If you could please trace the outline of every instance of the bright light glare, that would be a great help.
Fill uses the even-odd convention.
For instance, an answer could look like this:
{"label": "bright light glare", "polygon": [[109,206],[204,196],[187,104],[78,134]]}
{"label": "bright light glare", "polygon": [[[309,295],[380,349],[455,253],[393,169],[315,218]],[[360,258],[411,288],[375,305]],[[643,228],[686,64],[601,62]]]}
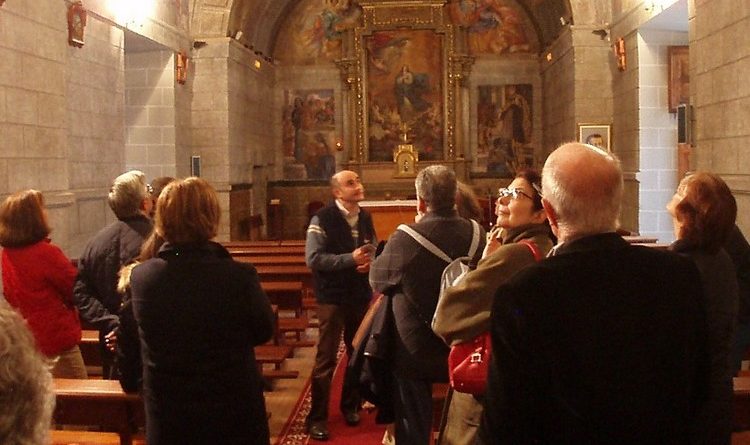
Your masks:
{"label": "bright light glare", "polygon": [[156,0],[109,0],[109,6],[116,22],[126,26],[130,26],[143,25],[146,19],[152,16],[154,12]]}

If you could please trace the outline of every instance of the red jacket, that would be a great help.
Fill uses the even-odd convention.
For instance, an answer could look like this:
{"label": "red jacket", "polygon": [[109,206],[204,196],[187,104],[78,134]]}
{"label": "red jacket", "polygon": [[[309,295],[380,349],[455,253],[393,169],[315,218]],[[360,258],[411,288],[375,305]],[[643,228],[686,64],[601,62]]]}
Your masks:
{"label": "red jacket", "polygon": [[3,248],[2,253],[2,280],[5,297],[9,304],[18,310],[26,320],[42,353],[48,356],[54,356],[77,345],[81,338],[81,327],[77,312],[72,300],[73,287],[77,274],[77,270],[59,248],[46,239],[35,244],[19,248]]}

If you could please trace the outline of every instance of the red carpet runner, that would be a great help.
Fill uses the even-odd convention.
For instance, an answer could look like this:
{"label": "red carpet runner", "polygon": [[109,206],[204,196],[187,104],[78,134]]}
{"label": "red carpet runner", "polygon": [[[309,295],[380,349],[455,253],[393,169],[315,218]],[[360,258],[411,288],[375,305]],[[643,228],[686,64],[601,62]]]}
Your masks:
{"label": "red carpet runner", "polygon": [[348,445],[380,445],[384,434],[385,426],[375,424],[375,412],[369,413],[361,410],[361,423],[356,427],[347,426],[339,409],[340,395],[344,371],[343,353],[333,377],[331,398],[329,408],[329,417],[328,426],[331,438],[326,442],[321,442],[310,440],[305,427],[305,420],[310,408],[310,382],[308,382],[279,437],[276,445],[304,445],[309,444]]}

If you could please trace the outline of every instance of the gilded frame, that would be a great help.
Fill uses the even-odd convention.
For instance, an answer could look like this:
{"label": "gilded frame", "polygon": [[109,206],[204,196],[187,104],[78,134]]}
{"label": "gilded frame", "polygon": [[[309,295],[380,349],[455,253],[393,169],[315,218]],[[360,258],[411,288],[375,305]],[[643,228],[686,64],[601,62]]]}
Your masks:
{"label": "gilded frame", "polygon": [[350,162],[365,163],[370,161],[369,133],[370,111],[368,107],[368,79],[366,39],[381,31],[396,31],[401,32],[431,30],[442,40],[441,50],[442,68],[440,75],[442,94],[442,161],[454,160],[457,156],[456,113],[456,99],[459,85],[467,65],[455,52],[454,28],[445,14],[444,8],[445,0],[420,0],[407,2],[391,0],[360,0],[359,4],[363,10],[362,24],[353,30],[353,44],[350,52],[337,62],[342,72],[342,77],[350,89],[352,125],[351,146],[355,148],[350,154]]}

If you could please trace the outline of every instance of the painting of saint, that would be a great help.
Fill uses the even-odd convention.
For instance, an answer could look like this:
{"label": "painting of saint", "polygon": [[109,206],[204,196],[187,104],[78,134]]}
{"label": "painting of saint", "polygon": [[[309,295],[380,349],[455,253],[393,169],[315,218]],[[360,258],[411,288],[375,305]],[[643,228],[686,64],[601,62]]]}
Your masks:
{"label": "painting of saint", "polygon": [[472,54],[495,54],[529,52],[535,51],[534,45],[528,36],[533,36],[534,33],[521,11],[516,7],[511,7],[506,0],[454,0],[450,5],[449,11],[453,22],[468,29],[469,48]]}
{"label": "painting of saint", "polygon": [[515,173],[516,169],[522,166],[529,166],[533,159],[534,152],[532,118],[532,87],[528,83],[519,85],[485,86],[479,86],[478,91],[477,117],[478,139],[476,171],[486,172],[499,177],[512,177]]}
{"label": "painting of saint", "polygon": [[285,91],[285,104],[282,120],[282,146],[284,157],[284,179],[329,179],[335,171],[335,149],[336,145],[335,126],[335,106],[333,94],[333,90],[298,90],[294,91]]}
{"label": "painting of saint", "polygon": [[368,128],[369,162],[392,161],[394,150],[401,143],[400,136],[405,129],[408,133],[406,138],[419,152],[419,160],[439,160],[443,158],[443,134],[442,39],[440,35],[431,30],[395,30],[376,32],[365,38],[367,62]]}
{"label": "painting of saint", "polygon": [[297,64],[301,65],[331,62],[342,56],[342,40],[345,30],[356,26],[362,13],[361,8],[349,0],[301,0],[285,22],[279,34],[275,55],[279,60],[289,64]]}

